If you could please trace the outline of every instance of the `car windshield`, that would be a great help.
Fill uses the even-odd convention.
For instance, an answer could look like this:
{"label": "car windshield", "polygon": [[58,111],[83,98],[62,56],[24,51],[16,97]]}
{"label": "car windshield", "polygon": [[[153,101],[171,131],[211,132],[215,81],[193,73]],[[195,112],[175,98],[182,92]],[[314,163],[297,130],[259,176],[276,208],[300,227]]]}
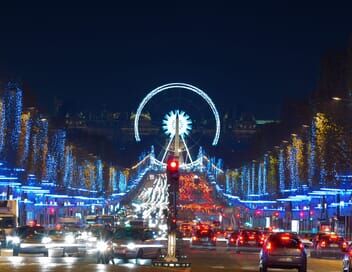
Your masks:
{"label": "car windshield", "polygon": [[0,228],[11,228],[15,227],[15,218],[9,217],[1,217],[0,220]]}
{"label": "car windshield", "polygon": [[60,235],[64,235],[64,232],[60,230],[49,230],[48,233],[48,235],[54,235],[59,236]]}
{"label": "car windshield", "polygon": [[114,237],[115,239],[128,240],[142,240],[144,236],[144,230],[142,229],[137,229],[127,228],[125,229],[119,229],[115,232]]}
{"label": "car windshield", "polygon": [[17,231],[18,236],[23,237],[38,235],[44,235],[45,231],[46,230],[42,227],[21,227],[23,228],[19,228]]}

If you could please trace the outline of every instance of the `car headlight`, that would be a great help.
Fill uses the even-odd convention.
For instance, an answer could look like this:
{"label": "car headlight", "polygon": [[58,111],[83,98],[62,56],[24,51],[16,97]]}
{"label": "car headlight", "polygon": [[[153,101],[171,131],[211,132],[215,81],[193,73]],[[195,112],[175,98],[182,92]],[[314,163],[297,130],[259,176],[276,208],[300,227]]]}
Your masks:
{"label": "car headlight", "polygon": [[75,239],[73,235],[67,235],[65,238],[65,242],[71,244],[73,244],[75,241]]}
{"label": "car headlight", "polygon": [[14,244],[19,244],[20,242],[20,238],[16,236],[13,236],[15,237],[11,237],[13,238],[11,239]]}
{"label": "car headlight", "polygon": [[97,243],[97,249],[101,252],[103,252],[108,248],[108,244],[106,242],[100,241]]}
{"label": "car headlight", "polygon": [[127,249],[132,250],[134,250],[136,247],[134,243],[128,243],[127,245]]}
{"label": "car headlight", "polygon": [[53,240],[49,237],[45,237],[43,238],[42,239],[42,243],[47,244],[51,242]]}

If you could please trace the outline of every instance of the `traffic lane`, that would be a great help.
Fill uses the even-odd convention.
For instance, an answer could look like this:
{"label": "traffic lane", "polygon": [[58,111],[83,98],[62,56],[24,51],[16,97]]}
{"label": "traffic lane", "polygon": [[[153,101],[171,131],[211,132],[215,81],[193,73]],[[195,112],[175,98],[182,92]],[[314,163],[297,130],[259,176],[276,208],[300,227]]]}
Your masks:
{"label": "traffic lane", "polygon": [[188,269],[178,269],[156,268],[150,265],[142,266],[131,263],[115,265],[97,264],[93,263],[91,259],[71,257],[60,258],[42,257],[14,257],[0,257],[0,272],[67,272],[82,272],[80,271],[89,272],[111,272],[115,271],[122,272],[129,272],[133,271],[140,272],[164,272],[168,271],[189,272],[192,270]]}
{"label": "traffic lane", "polygon": [[[232,250],[228,250],[223,247],[218,247],[215,249],[206,248],[200,249],[201,248],[191,249],[186,249],[185,253],[189,258],[192,265],[192,272],[205,271],[258,271],[259,257],[258,253],[246,252],[242,252],[241,254],[237,254]],[[324,259],[308,258],[308,272],[342,272],[342,260],[330,259]],[[272,271],[295,271],[293,270],[288,270],[272,269]]]}
{"label": "traffic lane", "polygon": [[[132,263],[125,264],[111,265],[95,264],[96,260],[93,255],[85,258],[65,257],[66,258],[36,257],[0,257],[0,272],[15,272],[54,271],[83,271],[87,272],[94,271],[102,272],[117,271],[140,271],[144,272],[151,271],[175,271],[171,269],[159,269],[151,267],[150,262],[146,261],[144,266],[139,266]],[[185,252],[189,257],[188,261],[192,263],[191,271],[210,271],[222,271],[226,272],[233,271],[258,271],[258,254],[254,253],[245,253],[237,254],[232,251],[227,251],[226,248],[217,248],[212,250],[206,249],[186,249]],[[342,260],[333,260],[308,258],[308,271],[311,272],[334,272],[342,270]],[[181,269],[176,271],[190,271]],[[284,270],[276,270],[279,271],[286,271]]]}

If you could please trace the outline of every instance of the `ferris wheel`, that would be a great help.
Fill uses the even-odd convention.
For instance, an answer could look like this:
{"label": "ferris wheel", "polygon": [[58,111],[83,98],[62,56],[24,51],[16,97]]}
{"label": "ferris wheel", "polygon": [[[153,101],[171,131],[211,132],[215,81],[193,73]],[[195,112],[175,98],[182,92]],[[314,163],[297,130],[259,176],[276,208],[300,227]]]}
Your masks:
{"label": "ferris wheel", "polygon": [[[182,143],[182,148],[179,152],[186,152],[186,159],[179,167],[186,168],[194,163],[193,161],[188,148],[186,139],[192,129],[192,121],[190,116],[184,111],[177,109],[174,109],[166,113],[162,121],[162,128],[164,133],[169,139],[164,151],[160,164],[164,166],[164,161],[167,155],[171,150],[172,142],[175,141],[176,129],[176,120],[178,120],[179,138],[178,140]],[[215,121],[215,134],[212,143],[214,146],[218,143],[220,135],[220,117],[215,105],[209,96],[202,90],[192,85],[184,83],[170,83],[158,87],[148,93],[144,98],[137,109],[134,121],[134,135],[137,142],[141,141],[139,130],[139,120],[144,108],[153,97],[162,92],[170,92],[181,89],[192,92],[196,94],[206,101],[213,116]],[[181,105],[177,105],[178,108]]]}

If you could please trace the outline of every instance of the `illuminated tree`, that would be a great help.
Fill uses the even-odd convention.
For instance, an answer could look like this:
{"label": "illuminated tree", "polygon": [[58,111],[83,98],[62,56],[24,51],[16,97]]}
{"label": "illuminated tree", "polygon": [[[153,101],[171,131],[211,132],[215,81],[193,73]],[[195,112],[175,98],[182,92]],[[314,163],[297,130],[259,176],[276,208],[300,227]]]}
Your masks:
{"label": "illuminated tree", "polygon": [[28,158],[29,149],[30,141],[30,137],[31,129],[32,125],[31,114],[30,112],[26,112],[21,114],[21,126],[19,140],[17,158],[17,165],[20,167],[25,167],[26,162]]}
{"label": "illuminated tree", "polygon": [[3,151],[5,143],[5,135],[6,131],[5,130],[6,126],[5,113],[5,106],[2,99],[0,101],[0,156],[1,154],[3,158]]}
{"label": "illuminated tree", "polygon": [[278,187],[278,179],[279,181],[278,172],[278,161],[277,157],[273,154],[270,154],[269,158],[268,175],[267,180],[268,178],[268,191],[269,195],[275,194],[279,188]]}

